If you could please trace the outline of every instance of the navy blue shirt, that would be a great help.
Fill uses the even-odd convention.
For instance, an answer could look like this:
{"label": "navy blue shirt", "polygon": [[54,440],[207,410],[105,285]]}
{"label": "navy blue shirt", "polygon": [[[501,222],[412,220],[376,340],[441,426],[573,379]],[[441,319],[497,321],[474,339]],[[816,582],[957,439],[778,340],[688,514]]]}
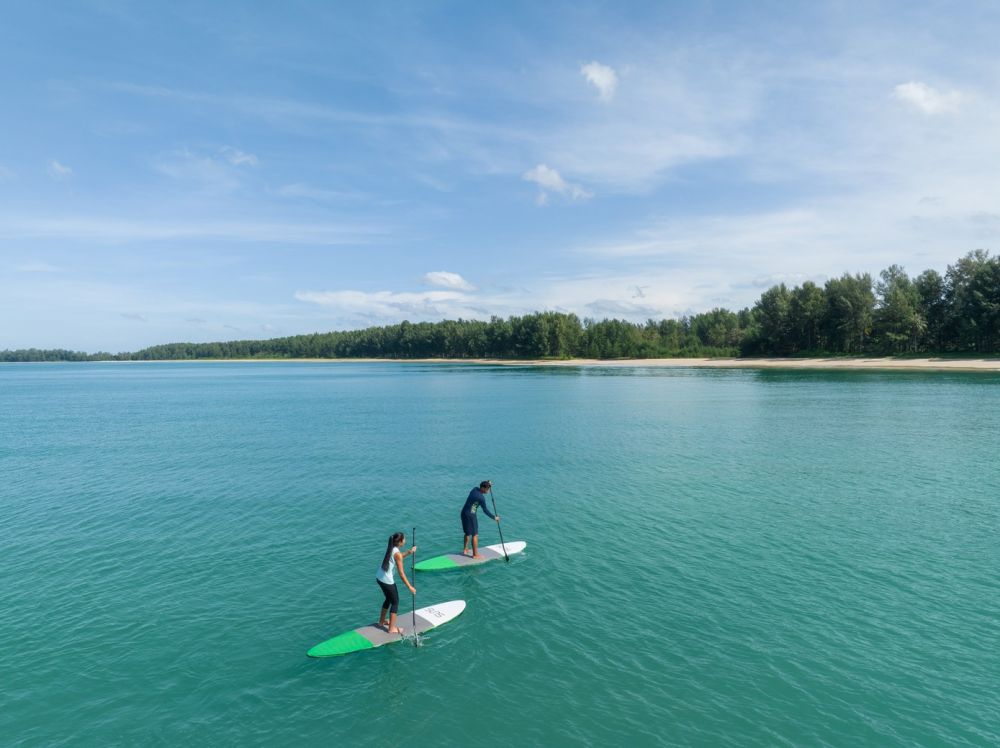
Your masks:
{"label": "navy blue shirt", "polygon": [[486,498],[479,488],[475,487],[471,491],[462,510],[462,515],[468,515],[475,514],[480,506],[486,515],[491,519],[495,519],[495,515],[492,514],[486,504]]}

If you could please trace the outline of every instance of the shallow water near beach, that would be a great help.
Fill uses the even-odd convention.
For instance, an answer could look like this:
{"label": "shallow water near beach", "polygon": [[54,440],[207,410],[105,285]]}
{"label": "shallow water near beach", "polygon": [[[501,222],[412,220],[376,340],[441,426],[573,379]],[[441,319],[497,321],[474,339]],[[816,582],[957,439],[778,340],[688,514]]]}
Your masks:
{"label": "shallow water near beach", "polygon": [[[0,678],[0,743],[7,745],[217,744],[228,745],[994,745],[1000,742],[1000,472],[1000,376],[993,374],[512,367],[365,363],[0,364]],[[466,613],[421,640],[327,660],[306,659],[309,646],[375,619],[381,598],[373,577],[391,531],[416,527],[419,558],[461,548],[459,509],[470,487],[493,478],[505,537],[529,542],[519,557],[468,570],[416,576],[417,606],[465,598]],[[481,520],[484,544],[499,541],[493,523]]]}

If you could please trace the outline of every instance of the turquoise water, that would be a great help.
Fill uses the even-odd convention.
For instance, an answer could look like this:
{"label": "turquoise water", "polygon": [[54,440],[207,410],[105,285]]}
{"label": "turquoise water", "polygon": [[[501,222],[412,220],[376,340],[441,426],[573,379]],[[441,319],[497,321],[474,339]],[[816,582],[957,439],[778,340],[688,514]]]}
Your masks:
{"label": "turquoise water", "polygon": [[[0,744],[9,745],[205,744],[240,745],[994,745],[1000,742],[1000,472],[1000,376],[989,374],[514,368],[413,364],[173,363],[0,365]],[[375,618],[381,599],[373,577],[390,532],[416,526],[421,557],[458,549],[461,539],[458,511],[470,486],[492,477],[506,538],[529,541],[522,556],[466,571],[417,576],[418,604],[466,598],[467,612],[414,647],[403,644],[330,660],[307,660],[306,648]],[[493,523],[482,522],[484,542],[497,542]]]}

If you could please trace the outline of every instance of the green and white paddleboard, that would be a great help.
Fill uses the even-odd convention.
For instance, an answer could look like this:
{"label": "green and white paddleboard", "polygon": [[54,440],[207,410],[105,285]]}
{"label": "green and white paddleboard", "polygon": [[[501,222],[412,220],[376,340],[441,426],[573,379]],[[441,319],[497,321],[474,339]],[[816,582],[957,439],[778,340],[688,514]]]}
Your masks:
{"label": "green and white paddleboard", "polygon": [[458,553],[446,554],[430,558],[416,563],[415,571],[441,571],[482,564],[486,562],[504,558],[504,545],[508,556],[514,555],[523,551],[526,546],[526,541],[513,541],[503,544],[497,544],[479,548],[479,552],[482,558],[478,559]]}
{"label": "green and white paddleboard", "polygon": [[[306,654],[310,657],[319,658],[336,656],[378,647],[403,640],[404,636],[388,633],[385,628],[380,628],[372,624],[338,635],[311,648]],[[450,621],[463,612],[466,606],[465,600],[454,600],[415,610],[415,633],[420,634]],[[404,635],[414,634],[414,612],[407,612],[398,614],[397,625],[404,630]]]}

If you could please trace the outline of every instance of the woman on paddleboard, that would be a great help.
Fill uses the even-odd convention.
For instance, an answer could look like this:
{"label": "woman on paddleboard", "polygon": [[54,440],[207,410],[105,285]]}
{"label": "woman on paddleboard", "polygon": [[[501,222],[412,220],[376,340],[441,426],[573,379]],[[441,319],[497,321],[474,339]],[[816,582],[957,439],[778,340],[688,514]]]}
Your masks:
{"label": "woman on paddleboard", "polygon": [[[401,532],[396,532],[389,538],[385,554],[376,576],[376,580],[385,596],[385,600],[381,608],[378,626],[387,628],[388,633],[403,634],[404,630],[396,626],[396,621],[399,602],[399,593],[394,577],[394,572],[398,570],[400,577],[411,593],[415,595],[416,591],[405,575],[403,558],[414,553],[418,549],[414,545],[406,553],[399,551],[405,541],[405,535]],[[385,621],[388,613],[388,623]]]}
{"label": "woman on paddleboard", "polygon": [[471,537],[472,545],[472,557],[476,559],[483,558],[478,552],[478,523],[477,512],[480,507],[487,516],[499,523],[500,517],[491,513],[486,504],[485,494],[491,492],[491,481],[481,481],[479,488],[473,488],[470,493],[461,512],[461,517],[464,535],[463,550],[463,555],[468,555],[468,548]]}

